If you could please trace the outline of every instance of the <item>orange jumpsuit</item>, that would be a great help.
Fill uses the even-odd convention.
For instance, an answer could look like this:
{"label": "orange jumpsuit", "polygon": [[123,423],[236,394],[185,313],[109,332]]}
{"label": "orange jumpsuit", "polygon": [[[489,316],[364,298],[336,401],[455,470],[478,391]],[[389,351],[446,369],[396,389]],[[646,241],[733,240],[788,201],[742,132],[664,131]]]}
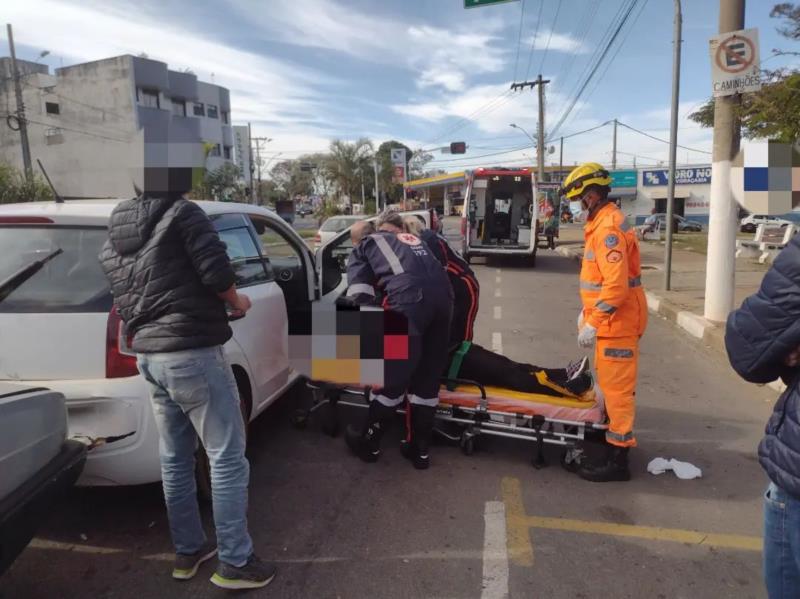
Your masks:
{"label": "orange jumpsuit", "polygon": [[633,430],[635,411],[635,392],[640,338],[644,332],[647,322],[647,304],[641,281],[641,266],[638,242],[634,230],[626,222],[623,214],[615,204],[609,203],[602,207],[585,226],[585,250],[580,275],[580,293],[582,301],[584,322],[597,328],[595,363],[599,385],[604,394],[609,423],[606,439],[609,444],[626,447],[636,446]]}

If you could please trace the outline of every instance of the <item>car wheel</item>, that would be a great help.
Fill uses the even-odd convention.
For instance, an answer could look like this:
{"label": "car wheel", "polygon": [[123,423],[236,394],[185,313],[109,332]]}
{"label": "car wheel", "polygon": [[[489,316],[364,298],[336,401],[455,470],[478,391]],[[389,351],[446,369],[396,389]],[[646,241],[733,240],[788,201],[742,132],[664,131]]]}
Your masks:
{"label": "car wheel", "polygon": [[[198,448],[195,454],[195,474],[197,490],[199,499],[205,502],[210,502],[212,498],[211,469],[209,458],[201,443]],[[244,424],[245,438],[245,445],[246,447],[249,435],[250,400],[249,385],[246,379],[241,376],[236,376],[240,399],[239,403],[241,416]]]}

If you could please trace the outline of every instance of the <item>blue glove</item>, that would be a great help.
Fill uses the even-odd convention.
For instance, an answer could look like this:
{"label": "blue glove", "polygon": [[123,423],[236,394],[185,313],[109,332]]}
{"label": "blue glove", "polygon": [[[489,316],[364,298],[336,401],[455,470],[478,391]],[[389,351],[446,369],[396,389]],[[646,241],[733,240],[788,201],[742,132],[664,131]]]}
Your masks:
{"label": "blue glove", "polygon": [[588,348],[592,347],[595,343],[597,335],[597,329],[591,325],[585,324],[579,333],[578,338],[578,345],[584,348]]}

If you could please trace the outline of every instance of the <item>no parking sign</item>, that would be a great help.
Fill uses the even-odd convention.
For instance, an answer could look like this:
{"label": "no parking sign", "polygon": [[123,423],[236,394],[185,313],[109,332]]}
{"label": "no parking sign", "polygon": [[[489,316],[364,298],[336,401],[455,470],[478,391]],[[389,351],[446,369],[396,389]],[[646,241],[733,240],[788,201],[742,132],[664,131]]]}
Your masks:
{"label": "no parking sign", "polygon": [[761,88],[758,34],[758,29],[746,29],[718,35],[710,40],[710,55],[712,67],[712,83],[713,95],[717,97],[757,91]]}

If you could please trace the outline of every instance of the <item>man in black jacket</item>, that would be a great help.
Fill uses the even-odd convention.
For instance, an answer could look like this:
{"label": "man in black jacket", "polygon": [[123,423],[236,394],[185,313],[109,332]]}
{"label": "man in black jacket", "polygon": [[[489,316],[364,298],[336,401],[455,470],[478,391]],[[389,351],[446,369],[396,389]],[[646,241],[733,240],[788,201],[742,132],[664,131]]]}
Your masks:
{"label": "man in black jacket", "polygon": [[767,424],[765,434],[758,448],[759,461],[771,480],[764,497],[764,575],[770,599],[800,596],[800,457],[800,361],[800,236],[796,236],[780,254],[764,278],[758,292],[745,300],[741,307],[729,316],[726,331],[726,346],[732,366],[740,376],[753,383],[767,383],[780,378],[788,387],[781,395]]}
{"label": "man in black jacket", "polygon": [[[111,285],[115,307],[128,328],[141,373],[148,384],[159,434],[163,487],[176,556],[173,577],[182,580],[193,578],[201,563],[219,553],[220,564],[211,581],[219,587],[235,589],[264,587],[274,578],[276,568],[256,558],[247,525],[247,504],[249,465],[245,457],[245,436],[236,381],[221,347],[232,337],[225,304],[242,317],[250,307],[249,299],[235,290],[235,275],[222,242],[205,212],[196,204],[182,198],[190,186],[190,169],[169,169],[170,189],[145,191],[140,197],[119,203],[111,215],[109,237],[99,257]],[[210,459],[216,543],[208,541],[203,530],[196,496],[194,456],[199,438]]]}

